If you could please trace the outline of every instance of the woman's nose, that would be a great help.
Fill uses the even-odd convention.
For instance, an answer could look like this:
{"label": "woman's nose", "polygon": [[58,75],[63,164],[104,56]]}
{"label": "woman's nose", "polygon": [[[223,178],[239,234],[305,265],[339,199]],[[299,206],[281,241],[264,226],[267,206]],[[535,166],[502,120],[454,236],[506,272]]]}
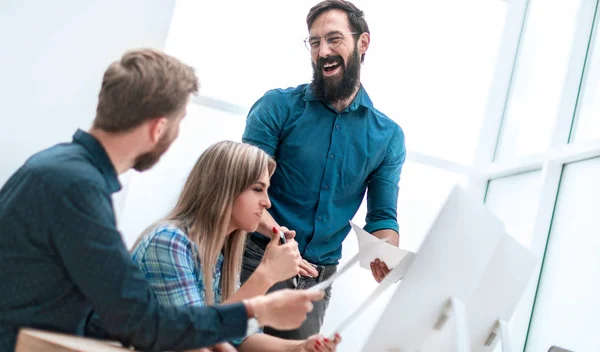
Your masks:
{"label": "woman's nose", "polygon": [[271,202],[269,198],[267,197],[261,201],[261,207],[262,205],[265,209],[269,209],[271,206]]}

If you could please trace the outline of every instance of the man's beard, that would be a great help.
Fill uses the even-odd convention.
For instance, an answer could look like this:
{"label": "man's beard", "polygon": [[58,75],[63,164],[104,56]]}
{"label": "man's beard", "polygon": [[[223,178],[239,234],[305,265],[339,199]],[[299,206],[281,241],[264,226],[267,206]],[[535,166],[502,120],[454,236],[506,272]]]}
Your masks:
{"label": "man's beard", "polygon": [[[358,53],[358,49],[355,45],[355,50],[349,58],[347,66],[344,63],[342,58],[338,55],[325,58],[319,57],[317,63],[313,63],[313,79],[311,86],[314,94],[320,99],[331,104],[350,98],[354,93],[359,82],[360,70],[360,57]],[[324,77],[323,72],[324,65],[331,63],[339,63],[342,77],[340,78],[335,76],[329,77]]]}
{"label": "man's beard", "polygon": [[134,164],[132,168],[140,172],[145,171],[153,167],[159,160],[162,155],[167,151],[174,139],[171,131],[167,131],[163,137],[159,141],[155,147],[150,151],[146,153],[140,155],[136,158]]}

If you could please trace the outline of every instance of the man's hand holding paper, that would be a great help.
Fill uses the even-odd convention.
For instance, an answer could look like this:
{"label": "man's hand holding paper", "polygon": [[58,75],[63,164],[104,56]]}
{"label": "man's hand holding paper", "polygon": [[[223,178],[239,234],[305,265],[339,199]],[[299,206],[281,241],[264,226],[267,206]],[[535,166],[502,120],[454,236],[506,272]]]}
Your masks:
{"label": "man's hand holding paper", "polygon": [[356,233],[359,247],[360,264],[363,268],[371,270],[376,281],[380,283],[387,274],[407,256],[411,252],[398,248],[399,236],[395,231],[389,230],[385,230],[377,231],[372,234],[370,234],[355,224],[350,221],[353,231]]}
{"label": "man's hand holding paper", "polygon": [[[378,258],[370,263],[372,273],[375,280],[379,283],[388,275],[391,270],[384,261],[382,261]],[[371,235],[382,240],[394,246],[399,246],[399,234],[395,231],[386,229],[373,232]]]}

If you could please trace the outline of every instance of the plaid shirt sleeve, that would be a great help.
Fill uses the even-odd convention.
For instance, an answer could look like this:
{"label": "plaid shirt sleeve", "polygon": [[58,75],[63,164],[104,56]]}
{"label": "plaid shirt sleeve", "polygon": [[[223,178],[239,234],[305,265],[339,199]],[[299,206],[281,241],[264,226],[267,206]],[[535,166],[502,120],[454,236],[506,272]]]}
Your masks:
{"label": "plaid shirt sleeve", "polygon": [[[151,236],[148,242],[142,241],[141,246],[145,246],[142,258],[137,257],[141,254],[134,249],[134,261],[138,262],[145,274],[147,279],[156,295],[160,304],[167,306],[206,306],[205,289],[202,277],[202,268],[196,260],[197,256],[197,250],[195,245],[180,228],[169,226],[158,228]],[[215,293],[215,300],[217,304],[221,301],[220,289],[216,286]],[[222,263],[221,256],[217,262],[216,271],[217,277],[220,277],[220,270]],[[244,338],[230,341],[236,348],[243,342]],[[238,280],[237,289],[242,285]],[[216,285],[220,284],[217,279]]]}
{"label": "plaid shirt sleeve", "polygon": [[141,264],[146,277],[157,297],[160,304],[167,306],[206,306],[202,276],[196,265],[197,252],[195,246],[181,230],[173,227],[165,227],[158,230],[147,245]]}

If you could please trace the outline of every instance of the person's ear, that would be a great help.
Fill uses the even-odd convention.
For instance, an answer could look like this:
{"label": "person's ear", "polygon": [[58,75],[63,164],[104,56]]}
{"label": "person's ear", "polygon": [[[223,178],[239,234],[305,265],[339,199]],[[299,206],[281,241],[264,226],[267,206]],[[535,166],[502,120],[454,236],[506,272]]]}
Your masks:
{"label": "person's ear", "polygon": [[370,43],[370,34],[365,32],[360,35],[360,36],[357,42],[358,47],[358,51],[361,56],[366,53]]}
{"label": "person's ear", "polygon": [[163,134],[166,133],[168,120],[164,117],[158,117],[149,121],[149,136],[151,142],[156,143],[160,140]]}

